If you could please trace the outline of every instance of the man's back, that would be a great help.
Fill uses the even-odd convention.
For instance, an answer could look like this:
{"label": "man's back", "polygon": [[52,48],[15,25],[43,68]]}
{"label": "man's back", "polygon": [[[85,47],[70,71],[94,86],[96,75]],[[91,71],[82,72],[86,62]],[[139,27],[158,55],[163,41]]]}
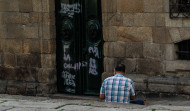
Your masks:
{"label": "man's back", "polygon": [[101,88],[100,94],[105,94],[105,101],[108,102],[115,102],[126,103],[130,103],[130,96],[134,96],[135,94],[133,82],[132,80],[126,77],[125,77],[121,74],[115,74],[117,75],[108,78],[104,80],[104,81]]}

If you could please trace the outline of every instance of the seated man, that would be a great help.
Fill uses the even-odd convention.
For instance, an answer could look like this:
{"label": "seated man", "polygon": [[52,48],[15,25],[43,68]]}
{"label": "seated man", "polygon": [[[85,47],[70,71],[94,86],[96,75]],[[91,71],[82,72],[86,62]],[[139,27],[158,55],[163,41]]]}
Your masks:
{"label": "seated man", "polygon": [[132,80],[124,76],[125,74],[125,65],[121,64],[119,64],[115,67],[114,72],[114,76],[106,78],[102,84],[100,91],[100,99],[105,99],[105,102],[113,102],[126,103],[130,103],[130,100],[133,100],[131,103],[144,105],[144,101],[140,100],[138,100],[134,101],[135,97],[135,92],[133,82]]}

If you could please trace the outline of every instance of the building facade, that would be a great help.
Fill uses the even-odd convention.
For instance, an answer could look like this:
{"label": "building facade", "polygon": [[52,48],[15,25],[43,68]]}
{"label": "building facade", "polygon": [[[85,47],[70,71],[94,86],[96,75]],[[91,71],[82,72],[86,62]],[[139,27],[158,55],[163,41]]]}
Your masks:
{"label": "building facade", "polygon": [[[61,85],[69,86],[75,84],[70,79],[75,78],[76,84],[80,84],[74,93],[80,92],[83,94],[92,94],[94,89],[89,89],[101,83],[100,79],[104,79],[113,75],[114,66],[118,63],[122,63],[126,65],[126,76],[132,79],[135,83],[135,87],[136,91],[159,93],[186,94],[190,94],[190,63],[189,59],[190,45],[190,22],[189,1],[187,0],[183,3],[179,0],[92,0],[92,2],[84,2],[80,0],[0,0],[0,93],[17,94],[36,95],[56,93],[65,88]],[[70,36],[76,38],[79,34],[81,39],[77,39],[80,43],[76,42],[75,48],[71,49],[70,52],[65,54]],[[77,58],[72,65],[68,64],[64,65],[64,63],[70,63],[70,58]],[[80,54],[83,52],[83,43],[87,44],[84,49],[89,53]],[[69,28],[73,26],[70,22],[74,24],[75,27],[71,33]],[[69,77],[64,71],[72,73]],[[70,53],[75,56],[71,57],[67,55]],[[103,41],[97,45],[97,40]],[[73,73],[77,73],[77,75],[72,77]],[[87,74],[97,75],[99,76],[90,76]],[[84,57],[87,62],[82,62]],[[92,37],[100,37],[98,40]],[[66,84],[66,78],[70,78]],[[99,64],[103,64],[101,69]],[[73,88],[68,88],[69,92]],[[75,68],[71,67],[74,63]],[[95,61],[98,61],[94,67]],[[75,49],[80,50],[79,53]],[[81,55],[78,58],[77,54]],[[62,37],[65,39],[58,39]],[[96,10],[91,12],[90,10]],[[75,35],[69,35],[70,33]],[[81,70],[75,70],[81,68]],[[94,80],[90,78],[96,78]]]}

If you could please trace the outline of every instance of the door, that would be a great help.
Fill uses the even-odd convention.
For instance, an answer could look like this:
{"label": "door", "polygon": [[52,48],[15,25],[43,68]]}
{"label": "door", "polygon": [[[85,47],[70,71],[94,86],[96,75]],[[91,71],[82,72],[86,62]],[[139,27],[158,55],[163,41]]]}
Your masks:
{"label": "door", "polygon": [[58,0],[56,7],[57,14],[56,15],[57,21],[56,26],[57,24],[57,62],[58,84],[58,90],[61,92],[80,94],[98,94],[101,82],[101,76],[103,69],[103,61],[102,48],[103,42],[102,38],[101,19],[101,13],[100,0]]}

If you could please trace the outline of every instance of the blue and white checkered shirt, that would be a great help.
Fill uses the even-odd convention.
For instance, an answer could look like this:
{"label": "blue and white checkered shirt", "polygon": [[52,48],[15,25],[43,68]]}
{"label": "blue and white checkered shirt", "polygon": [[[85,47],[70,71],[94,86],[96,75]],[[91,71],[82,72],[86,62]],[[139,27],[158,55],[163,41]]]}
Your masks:
{"label": "blue and white checkered shirt", "polygon": [[118,73],[114,76],[106,78],[102,84],[100,91],[100,94],[105,94],[105,102],[113,102],[126,103],[130,103],[130,96],[135,96],[135,92],[133,82],[132,80],[126,77],[121,74]]}

